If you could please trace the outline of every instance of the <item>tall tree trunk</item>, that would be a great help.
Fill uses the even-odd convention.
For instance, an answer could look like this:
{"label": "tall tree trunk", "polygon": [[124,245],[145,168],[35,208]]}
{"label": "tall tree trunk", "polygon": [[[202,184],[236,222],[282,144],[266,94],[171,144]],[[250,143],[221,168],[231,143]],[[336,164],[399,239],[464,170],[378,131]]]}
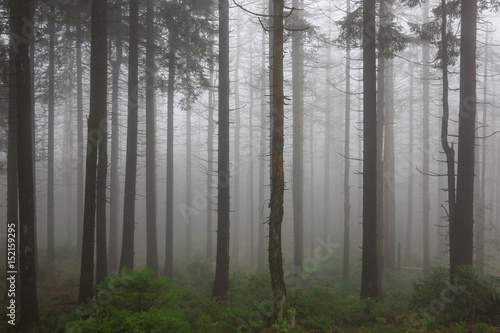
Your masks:
{"label": "tall tree trunk", "polygon": [[146,69],[146,210],[147,246],[146,265],[158,273],[157,229],[156,224],[156,136],[155,119],[156,121],[155,98],[155,82],[156,78],[155,45],[154,16],[155,0],[147,0],[147,14]]}
{"label": "tall tree trunk", "polygon": [[54,78],[55,66],[54,62],[55,54],[55,14],[54,7],[51,5],[51,12],[48,16],[49,40],[49,53],[48,76],[48,117],[47,168],[47,261],[49,264],[54,262],[55,257],[54,248],[54,164],[54,151],[55,147],[54,138],[54,94]]}
{"label": "tall tree trunk", "polygon": [[[191,192],[192,188],[192,151],[192,146],[191,133],[192,129],[191,122],[191,105],[188,104],[186,111],[186,204],[188,209],[192,209],[192,196]],[[186,224],[186,243],[185,254],[187,259],[191,258],[192,246],[192,214],[188,214]]]}
{"label": "tall tree trunk", "polygon": [[[304,58],[303,31],[294,31],[292,34],[292,62],[293,90],[293,187],[292,191],[293,197],[294,244],[294,269],[301,273],[303,267],[304,251],[304,244],[303,191],[303,137],[304,115]],[[302,6],[303,1],[295,0],[291,3],[295,9],[292,14],[296,29],[300,29]]]}
{"label": "tall tree trunk", "polygon": [[384,218],[384,223],[386,230],[384,241],[386,241],[385,263],[387,268],[391,269],[395,268],[396,251],[395,228],[395,178],[394,133],[394,85],[393,78],[394,74],[393,67],[393,59],[387,59],[386,64],[384,78],[385,94],[384,123],[385,127],[384,146],[383,172]]}
{"label": "tall tree trunk", "polygon": [[414,113],[414,77],[413,79],[414,71],[413,63],[410,62],[409,67],[409,75],[410,79],[409,86],[409,121],[408,125],[409,137],[408,162],[408,182],[407,205],[408,203],[407,218],[406,243],[405,250],[405,257],[404,261],[407,265],[411,263],[412,243],[412,234],[413,214],[414,170],[414,148],[413,150],[414,142],[414,133],[413,135],[414,127],[413,121]]}
{"label": "tall tree trunk", "polygon": [[219,106],[218,161],[218,202],[217,211],[218,215],[217,222],[217,243],[216,264],[215,279],[212,297],[219,299],[225,299],[229,281],[229,243],[230,221],[230,200],[229,137],[229,93],[230,89],[229,76],[229,5],[228,0],[220,0],[219,5]]}
{"label": "tall tree trunk", "polygon": [[77,168],[77,234],[77,257],[80,258],[82,254],[83,225],[84,213],[84,158],[85,154],[84,151],[83,126],[83,90],[82,47],[81,15],[82,13],[77,13],[76,21],[76,58],[77,80],[77,143],[78,147]]}
{"label": "tall tree trunk", "polygon": [[[351,86],[350,77],[351,76],[350,69],[350,49],[349,36],[347,39],[346,62],[345,67],[346,65],[345,100],[345,107],[344,116],[345,120],[344,143],[344,180],[343,184],[344,196],[344,216],[343,259],[343,281],[348,281],[350,278],[350,267],[349,263],[350,251],[350,189],[349,181],[350,175],[350,115],[351,102],[350,95]],[[347,13],[350,13],[350,1],[347,0]]]}
{"label": "tall tree trunk", "polygon": [[[378,290],[378,297],[383,300],[385,292],[385,258],[386,252],[389,252],[387,238],[389,236],[384,214],[384,192],[383,147],[384,125],[385,90],[385,85],[384,74],[386,65],[386,61],[379,51],[377,75],[377,81],[376,128],[376,145],[377,165],[376,174],[377,204],[376,208],[377,232],[377,244],[378,250],[377,254]],[[385,6],[385,0],[380,3]]]}
{"label": "tall tree trunk", "polygon": [[362,267],[361,298],[379,297],[378,286],[378,275],[377,260],[378,256],[377,239],[377,148],[377,142],[376,77],[375,26],[375,0],[363,0],[363,25],[365,29],[363,49],[363,161],[363,236],[362,259]]}
{"label": "tall tree trunk", "polygon": [[266,77],[266,67],[265,48],[266,44],[265,40],[265,31],[262,32],[261,53],[261,66],[260,105],[260,145],[259,168],[259,218],[258,233],[257,256],[257,263],[258,271],[261,272],[264,270],[265,255],[264,234],[264,225],[266,221],[264,216],[265,204],[265,191],[267,180],[265,169],[265,157],[267,153],[266,136]]}
{"label": "tall tree trunk", "polygon": [[484,276],[485,272],[485,230],[486,216],[485,212],[486,204],[485,198],[486,194],[485,188],[486,184],[486,176],[487,144],[486,136],[487,116],[488,70],[488,32],[487,30],[484,58],[484,70],[483,74],[484,78],[483,99],[482,130],[481,165],[480,179],[478,176],[479,172],[476,172],[476,177],[479,184],[478,202],[476,202],[476,207],[477,215],[475,223],[476,224],[475,233],[475,243],[476,255],[475,266],[479,276]]}
{"label": "tall tree trunk", "polygon": [[137,165],[137,137],[138,115],[138,31],[139,25],[138,20],[139,4],[138,0],[129,0],[130,7],[129,40],[129,66],[128,89],[128,103],[126,165],[125,175],[124,198],[123,231],[120,271],[125,268],[133,269],[134,263],[134,244],[135,222],[135,201],[136,187]]}
{"label": "tall tree trunk", "polygon": [[[324,111],[325,113],[325,144],[324,152],[325,156],[324,165],[324,191],[323,198],[324,196],[323,213],[323,224],[322,237],[323,241],[326,241],[329,234],[329,225],[330,219],[329,215],[330,209],[330,165],[331,135],[331,112],[332,114],[331,92],[330,88],[332,84],[331,79],[331,70],[332,66],[331,53],[331,48],[329,44],[327,47],[326,88],[326,93],[325,91],[326,98]],[[329,36],[331,36],[331,31],[329,31]]]}
{"label": "tall tree trunk", "polygon": [[107,275],[107,247],[106,224],[107,186],[107,173],[108,161],[107,144],[108,140],[107,117],[107,30],[107,6],[106,1],[102,7],[100,15],[100,22],[99,51],[99,71],[98,76],[100,87],[97,98],[99,103],[98,112],[99,137],[97,175],[96,200],[96,284],[103,283]]}
{"label": "tall tree trunk", "polygon": [[[92,42],[91,53],[91,82],[90,111],[88,120],[87,153],[85,187],[84,219],[79,294],[78,303],[85,302],[93,298],[94,266],[94,237],[96,218],[96,189],[99,193],[99,227],[102,228],[103,208],[103,192],[102,178],[103,166],[98,170],[97,161],[99,144],[105,144],[106,128],[104,120],[101,129],[99,122],[106,113],[106,102],[107,52],[106,21],[106,1],[92,0],[92,23],[91,38]],[[105,152],[99,152],[99,158],[105,158]],[[101,268],[99,278],[102,278],[102,262],[100,262]],[[99,241],[102,242],[102,230],[99,234]],[[100,160],[99,164],[108,162]],[[102,255],[101,246],[99,250]]]}
{"label": "tall tree trunk", "polygon": [[[249,159],[248,185],[249,187],[249,205],[250,209],[249,216],[249,222],[248,226],[249,232],[249,236],[248,249],[250,265],[252,269],[255,267],[255,231],[254,224],[255,216],[254,197],[254,167],[253,152],[254,154],[253,143],[254,136],[253,129],[254,96],[255,88],[254,84],[253,67],[250,70],[250,91],[249,114],[249,140],[250,144]],[[250,53],[250,62],[253,63],[253,46]]]}
{"label": "tall tree trunk", "polygon": [[211,64],[210,71],[210,85],[208,95],[208,136],[207,140],[208,144],[208,149],[207,182],[207,233],[206,252],[207,258],[211,263],[213,260],[213,209],[212,203],[213,199],[213,193],[212,189],[213,183],[212,177],[213,177],[213,149],[214,131],[215,131],[213,118],[214,104],[215,106],[213,89],[214,83],[213,67]]}
{"label": "tall tree trunk", "polygon": [[[234,72],[234,77],[235,117],[234,144],[234,163],[237,169],[241,170],[240,142],[241,120],[240,99],[239,76],[239,71],[241,55],[241,47],[236,47],[236,52]],[[234,196],[233,200],[234,206],[234,219],[231,220],[232,228],[232,258],[239,261],[240,237],[239,239],[240,231],[240,172],[242,171],[234,172]],[[236,44],[240,46],[240,34],[241,30],[238,23],[242,21],[239,19],[240,13],[238,8],[236,32]]]}
{"label": "tall tree trunk", "polygon": [[271,159],[271,190],[270,207],[269,230],[269,263],[271,278],[271,286],[273,291],[274,311],[274,318],[281,325],[280,321],[284,320],[287,313],[287,303],[286,299],[287,293],[284,279],[281,236],[281,227],[284,211],[283,205],[284,189],[284,174],[283,161],[284,135],[284,104],[283,81],[283,14],[284,0],[274,0],[273,23],[273,39],[272,68],[273,84],[272,105],[273,109],[272,116]]}
{"label": "tall tree trunk", "polygon": [[170,278],[173,274],[173,171],[173,157],[174,106],[175,74],[175,56],[174,37],[175,32],[170,26],[169,31],[169,67],[167,113],[168,120],[167,121],[167,178],[166,201],[166,241],[164,275]]}
{"label": "tall tree trunk", "polygon": [[453,147],[449,145],[448,140],[449,105],[448,98],[449,89],[448,78],[448,52],[447,29],[447,5],[446,0],[441,0],[441,5],[442,9],[441,16],[441,34],[442,64],[443,90],[443,112],[441,134],[441,143],[446,156],[447,175],[448,211],[449,231],[450,253],[450,263],[453,256],[452,249],[455,245],[454,243],[455,239],[454,234],[453,236],[455,226],[456,206],[455,166],[455,153]]}
{"label": "tall tree trunk", "polygon": [[[430,152],[429,143],[429,111],[430,99],[429,95],[430,81],[430,69],[429,46],[428,42],[424,42],[423,45],[423,176],[422,174],[423,180],[423,271],[424,277],[428,276],[431,268],[430,261],[430,203],[429,180],[429,156]],[[429,12],[429,4],[427,2],[423,4],[423,20],[424,24],[428,22]]]}
{"label": "tall tree trunk", "polygon": [[112,64],[112,84],[111,137],[110,179],[110,205],[109,240],[108,267],[112,270],[116,270],[118,265],[118,235],[120,191],[119,174],[119,100],[120,74],[123,57],[123,51],[121,33],[122,21],[121,8],[117,5],[116,10],[117,22],[115,34],[115,40],[116,58]]}
{"label": "tall tree trunk", "polygon": [[[18,179],[17,120],[17,79],[16,75],[17,57],[17,52],[12,42],[9,47],[8,80],[9,87],[8,106],[8,144],[7,167],[7,220],[6,231],[7,237],[14,237],[15,242],[11,243],[7,240],[5,244],[6,248],[6,272],[10,277],[11,272],[16,272],[19,268],[19,259],[16,254],[19,253],[18,239],[19,230]],[[17,17],[15,0],[10,0],[10,4],[9,25],[12,32],[15,26]],[[5,279],[6,285],[4,298],[16,299],[14,294],[12,298],[8,294],[11,282],[9,279]],[[16,284],[19,280],[18,274],[16,275]]]}
{"label": "tall tree trunk", "polygon": [[473,265],[473,223],[474,167],[476,103],[476,48],[477,0],[461,0],[461,37],[460,60],[460,110],[459,117],[457,187],[455,225],[450,234],[450,256],[450,270],[452,278],[457,271],[457,267],[461,265]]}

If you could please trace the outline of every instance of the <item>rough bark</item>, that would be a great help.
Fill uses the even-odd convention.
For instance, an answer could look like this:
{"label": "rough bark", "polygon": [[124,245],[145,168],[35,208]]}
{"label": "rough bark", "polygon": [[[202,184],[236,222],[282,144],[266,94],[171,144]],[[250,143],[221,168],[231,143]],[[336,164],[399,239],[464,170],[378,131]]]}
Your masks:
{"label": "rough bark", "polygon": [[155,45],[154,17],[155,0],[147,0],[147,6],[146,59],[146,227],[147,231],[146,266],[151,268],[158,274],[158,252],[157,248],[156,203],[156,133],[155,122],[156,118],[155,101],[155,82],[156,78]]}
{"label": "rough bark", "polygon": [[457,192],[456,197],[456,213],[454,227],[450,234],[450,269],[452,278],[459,265],[473,265],[473,225],[474,169],[476,102],[476,48],[477,0],[461,0],[461,37],[460,60],[460,104],[458,142]]}
{"label": "rough bark", "polygon": [[377,132],[376,127],[377,123],[376,96],[376,63],[375,40],[375,0],[363,0],[363,20],[364,32],[363,55],[363,236],[362,259],[362,267],[361,298],[367,298],[371,297],[376,298],[379,296],[378,287],[377,250],[377,145]]}
{"label": "rough bark", "polygon": [[219,5],[219,106],[218,161],[218,182],[217,187],[218,191],[217,218],[217,241],[216,268],[214,285],[212,297],[221,300],[225,299],[229,281],[229,257],[230,213],[230,186],[229,182],[230,178],[229,143],[229,93],[230,89],[229,76],[229,5],[228,0],[220,0]]}
{"label": "rough bark", "polygon": [[125,175],[124,196],[123,229],[122,247],[120,265],[120,272],[125,268],[133,269],[134,263],[134,244],[135,222],[135,202],[136,188],[137,166],[137,136],[138,114],[138,31],[139,25],[138,20],[139,4],[138,0],[130,0],[129,33],[129,66],[128,89],[128,103],[126,165]]}

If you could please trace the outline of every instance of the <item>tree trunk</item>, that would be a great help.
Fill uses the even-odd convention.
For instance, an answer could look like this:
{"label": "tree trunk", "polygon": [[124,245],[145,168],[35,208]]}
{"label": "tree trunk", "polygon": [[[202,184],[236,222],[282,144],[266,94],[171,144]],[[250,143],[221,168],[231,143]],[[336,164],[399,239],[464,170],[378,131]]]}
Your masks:
{"label": "tree trunk", "polygon": [[[350,96],[351,92],[350,84],[351,86],[350,77],[351,76],[350,69],[350,47],[349,36],[347,39],[346,62],[345,67],[346,65],[345,100],[345,107],[344,116],[345,120],[344,143],[344,179],[343,183],[344,195],[344,216],[343,259],[343,281],[348,281],[350,278],[350,267],[349,263],[350,251],[350,188],[349,182],[350,174],[350,125],[350,115],[351,101]],[[350,13],[350,1],[347,0],[347,13]]]}
{"label": "tree trunk", "polygon": [[[105,123],[101,129],[99,126],[99,121],[106,112],[106,92],[107,58],[106,25],[106,2],[92,0],[92,25],[91,38],[92,42],[91,53],[91,84],[90,111],[88,120],[87,153],[85,187],[84,219],[83,232],[79,296],[78,300],[79,304],[93,298],[94,266],[94,237],[96,218],[96,192],[97,188],[102,191],[102,179],[98,179],[101,183],[97,184],[98,177],[103,177],[102,172],[102,168],[98,171],[97,161],[99,144],[105,141],[106,130]],[[99,158],[106,156],[101,152]],[[102,233],[98,240],[102,242]],[[102,211],[99,218],[102,218]],[[103,204],[101,200],[99,205]],[[98,193],[102,196],[102,192]],[[102,206],[98,208],[102,210]],[[100,274],[99,278],[103,278]],[[100,200],[104,198],[99,197]]]}
{"label": "tree trunk", "polygon": [[270,204],[269,233],[269,263],[271,278],[271,285],[273,293],[274,309],[274,319],[280,324],[285,319],[287,314],[286,287],[284,279],[281,237],[281,227],[284,211],[283,207],[284,185],[283,151],[284,143],[284,104],[283,81],[283,14],[284,0],[274,0],[273,23],[273,37],[272,70],[273,81],[272,108],[273,106],[272,119],[271,156],[271,193]]}
{"label": "tree trunk", "polygon": [[219,5],[219,106],[218,161],[218,181],[217,234],[216,272],[212,297],[222,300],[225,299],[229,281],[229,249],[230,215],[230,188],[229,183],[230,179],[229,158],[229,95],[230,88],[229,79],[229,5],[228,0],[220,0]]}
{"label": "tree trunk", "polygon": [[[430,272],[431,267],[430,264],[430,203],[429,180],[429,156],[430,152],[429,145],[429,109],[430,99],[429,95],[430,81],[430,69],[429,46],[428,42],[424,42],[423,45],[423,171],[423,225],[423,274],[426,278]],[[423,4],[423,20],[424,24],[428,22],[429,10],[429,4],[427,2]]]}
{"label": "tree trunk", "polygon": [[[6,271],[9,278],[11,272],[18,271],[19,267],[19,258],[16,256],[19,251],[18,240],[19,229],[18,190],[18,178],[17,121],[17,76],[16,78],[17,53],[12,43],[9,48],[8,89],[9,87],[8,106],[8,144],[7,167],[7,220],[6,231],[7,237],[14,237],[15,243],[9,243],[7,239],[5,244],[6,248]],[[11,31],[14,30],[14,26],[17,18],[15,10],[17,9],[14,0],[11,0],[10,7],[9,24]],[[11,298],[8,294],[11,282],[9,279],[5,279],[6,285],[4,299],[15,298],[15,294]],[[18,275],[16,275],[16,286],[19,281]]]}
{"label": "tree trunk", "polygon": [[372,22],[375,22],[375,0],[363,0],[363,24],[365,31],[363,49],[363,165],[363,236],[362,259],[362,267],[361,298],[379,297],[377,259],[378,256],[377,241],[377,142],[376,76],[375,27]]}
{"label": "tree trunk", "polygon": [[85,154],[84,150],[83,127],[83,93],[82,44],[81,17],[81,13],[78,12],[76,22],[76,57],[77,79],[77,143],[78,147],[77,168],[77,234],[77,257],[80,258],[82,254],[83,225],[84,211],[84,158]]}
{"label": "tree trunk", "polygon": [[112,270],[116,270],[118,265],[118,235],[120,191],[119,174],[119,87],[120,75],[122,62],[123,52],[121,33],[122,21],[121,9],[118,5],[116,8],[117,24],[115,34],[115,40],[116,58],[112,65],[112,92],[111,147],[110,170],[110,207],[109,238],[108,268]]}
{"label": "tree trunk", "polygon": [[460,60],[460,110],[459,117],[457,187],[455,224],[450,236],[454,239],[450,239],[450,270],[452,278],[457,271],[457,267],[461,265],[473,265],[473,223],[474,167],[476,103],[476,40],[477,0],[462,0],[461,15],[461,37]]}
{"label": "tree trunk", "polygon": [[[35,197],[34,161],[33,156],[34,149],[33,140],[34,136],[31,85],[31,69],[27,43],[18,43],[15,60],[16,66],[16,94],[17,116],[18,185],[19,203],[19,264],[20,286],[19,301],[23,305],[20,309],[20,315],[19,328],[24,331],[29,331],[36,327],[40,321],[39,316],[36,283],[36,250]],[[25,27],[24,18],[30,18],[30,2],[26,0],[19,0],[11,2],[11,7],[16,16],[11,27],[11,46],[15,43],[14,36],[22,36],[22,32]]]}
{"label": "tree trunk", "polygon": [[[189,210],[193,209],[192,208],[192,197],[191,193],[192,187],[192,155],[192,146],[191,133],[192,129],[191,122],[191,105],[188,104],[186,111],[186,204]],[[189,259],[191,257],[192,247],[192,215],[191,213],[187,215],[186,228],[186,246],[185,251],[186,259]]]}
{"label": "tree trunk", "polygon": [[165,276],[170,277],[173,275],[173,171],[173,149],[174,113],[175,63],[174,32],[173,28],[169,28],[169,69],[168,84],[167,129],[167,178],[166,201],[166,236],[165,263],[164,272]]}
{"label": "tree trunk", "polygon": [[405,261],[406,265],[409,265],[411,261],[412,247],[412,234],[413,214],[414,170],[414,148],[413,150],[414,142],[414,133],[413,135],[414,127],[413,121],[414,113],[414,77],[413,79],[414,71],[414,66],[410,61],[409,68],[409,76],[410,80],[409,85],[409,122],[408,126],[409,136],[408,163],[408,185],[407,202],[408,206],[407,215],[407,228],[406,232]]}
{"label": "tree trunk", "polygon": [[[255,216],[254,197],[254,168],[253,151],[254,153],[253,144],[254,135],[253,132],[253,123],[254,101],[254,84],[253,67],[250,71],[250,91],[249,114],[249,140],[250,144],[249,159],[248,185],[249,189],[249,205],[250,209],[249,216],[249,225],[248,223],[249,235],[248,250],[250,266],[253,269],[255,266],[255,230],[254,224]],[[253,64],[253,46],[250,52],[250,60]]]}
{"label": "tree trunk", "polygon": [[155,0],[147,0],[146,63],[146,225],[147,231],[146,266],[152,268],[158,275],[158,260],[156,216],[156,138],[155,119],[156,121],[155,98],[155,84],[156,76],[154,16]]}
{"label": "tree trunk", "polygon": [[[304,210],[303,199],[303,137],[304,115],[304,58],[303,31],[294,31],[292,34],[292,62],[293,92],[293,175],[292,189],[293,199],[294,242],[294,266],[296,274],[301,272],[303,268],[304,250],[304,237],[303,233],[304,227],[303,208]],[[302,10],[302,1],[294,0],[292,4],[295,9],[292,14],[295,28],[300,29],[301,16]]]}
{"label": "tree trunk", "polygon": [[213,183],[212,177],[213,171],[213,153],[214,125],[213,115],[214,107],[214,97],[213,88],[214,84],[213,69],[213,65],[210,68],[210,83],[208,99],[208,136],[207,140],[208,144],[208,149],[207,182],[207,231],[206,238],[207,236],[206,251],[207,258],[211,263],[213,260],[213,209],[212,203],[213,199],[213,193],[212,189]]}
{"label": "tree trunk", "polygon": [[126,165],[125,175],[124,198],[123,228],[122,249],[121,253],[120,270],[121,272],[124,268],[133,269],[134,263],[134,244],[135,222],[135,200],[137,168],[137,136],[138,114],[138,30],[139,26],[138,21],[139,4],[138,0],[130,0],[129,47],[129,66],[128,89],[128,103]]}
{"label": "tree trunk", "polygon": [[54,78],[55,66],[54,62],[55,44],[55,14],[54,7],[51,5],[51,12],[48,16],[49,40],[49,53],[48,76],[48,131],[47,154],[47,261],[49,264],[53,263],[55,258],[54,247],[54,163],[54,130]]}
{"label": "tree trunk", "polygon": [[[389,233],[385,219],[384,212],[384,192],[383,147],[384,125],[385,90],[385,84],[384,75],[386,64],[385,58],[379,52],[377,75],[377,84],[376,125],[376,150],[377,158],[376,181],[376,187],[377,205],[376,209],[377,231],[377,243],[378,251],[377,255],[378,289],[378,297],[383,300],[385,292],[385,256],[389,249],[386,247],[390,244],[387,241]],[[380,3],[385,5],[385,0]]]}
{"label": "tree trunk", "polygon": [[99,71],[96,78],[99,82],[100,88],[95,97],[98,101],[98,121],[99,131],[97,176],[96,199],[96,284],[103,283],[107,275],[107,248],[106,225],[107,187],[107,172],[108,162],[107,143],[108,139],[107,118],[107,26],[107,5],[105,0],[99,18],[100,30],[100,34],[98,38],[99,54]]}
{"label": "tree trunk", "polygon": [[[240,236],[240,223],[241,225],[240,216],[240,175],[242,167],[240,153],[240,139],[241,121],[240,98],[239,77],[239,73],[241,54],[241,47],[236,47],[236,53],[234,71],[234,88],[235,108],[234,112],[235,116],[234,143],[234,164],[237,170],[241,170],[234,173],[234,195],[233,199],[234,207],[234,217],[231,221],[232,227],[232,258],[237,261],[239,260],[240,241],[239,234]],[[240,46],[240,34],[241,30],[239,26],[240,19],[237,18],[236,27],[236,45]],[[238,10],[238,18],[239,16],[239,8]]]}
{"label": "tree trunk", "polygon": [[266,87],[266,80],[265,37],[265,31],[262,32],[261,55],[261,73],[260,98],[261,96],[260,105],[260,145],[259,168],[259,216],[257,254],[257,267],[259,272],[264,271],[265,254],[264,235],[264,225],[266,221],[266,217],[264,216],[265,204],[265,191],[267,180],[265,169],[265,156],[267,155],[266,134]]}

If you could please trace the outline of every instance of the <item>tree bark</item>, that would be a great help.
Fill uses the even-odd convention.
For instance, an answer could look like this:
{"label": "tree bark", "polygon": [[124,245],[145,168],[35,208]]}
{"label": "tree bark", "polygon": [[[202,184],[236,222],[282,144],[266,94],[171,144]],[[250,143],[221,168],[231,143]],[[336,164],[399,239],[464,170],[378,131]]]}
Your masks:
{"label": "tree bark", "polygon": [[362,259],[362,267],[361,298],[379,297],[378,286],[378,277],[377,260],[378,254],[377,241],[377,142],[376,77],[376,63],[375,40],[376,29],[375,24],[375,0],[363,0],[363,22],[364,32],[363,55],[363,175],[363,236]]}
{"label": "tree bark", "polygon": [[230,213],[230,189],[229,182],[230,178],[229,143],[229,93],[230,89],[229,76],[229,5],[228,0],[220,0],[219,5],[219,112],[218,155],[218,181],[217,234],[216,272],[212,297],[221,300],[225,299],[229,281],[229,257]]}
{"label": "tree bark", "polygon": [[261,96],[260,105],[260,146],[259,169],[259,216],[257,254],[257,267],[259,272],[264,271],[265,255],[265,247],[264,243],[265,239],[264,226],[266,219],[264,215],[265,205],[265,195],[266,181],[267,179],[265,169],[265,157],[267,153],[266,136],[266,78],[265,35],[265,31],[262,32],[261,55],[261,73],[260,98]]}
{"label": "tree bark", "polygon": [[156,209],[156,134],[155,121],[156,121],[155,98],[156,71],[155,54],[155,42],[154,19],[155,15],[154,11],[156,0],[148,0],[147,2],[146,63],[146,213],[147,243],[146,266],[152,268],[158,275],[158,257],[157,242]]}
{"label": "tree bark", "polygon": [[137,165],[137,136],[138,114],[138,31],[139,25],[138,20],[139,4],[138,0],[130,0],[129,47],[129,66],[128,89],[128,107],[127,130],[127,148],[125,177],[124,196],[123,231],[120,271],[126,268],[133,269],[134,263],[134,244],[135,222],[135,201],[136,187]]}
{"label": "tree bark", "polygon": [[407,265],[411,263],[412,245],[412,234],[413,214],[414,170],[414,151],[413,147],[414,143],[414,126],[413,122],[414,112],[414,77],[413,79],[414,71],[414,66],[410,61],[409,68],[409,75],[410,79],[409,86],[409,121],[408,125],[409,137],[408,162],[408,185],[407,202],[408,206],[407,213],[407,226],[406,235],[405,258],[404,260]]}
{"label": "tree bark", "polygon": [[[191,133],[192,129],[191,122],[191,112],[192,114],[191,106],[188,102],[186,113],[186,204],[189,210],[193,209],[192,208],[192,197],[191,193],[192,187],[192,144]],[[191,257],[192,247],[192,214],[188,214],[186,224],[186,246],[185,251],[186,259],[189,259]]]}
{"label": "tree bark", "polygon": [[47,154],[47,261],[49,264],[53,263],[55,258],[54,247],[54,174],[54,130],[54,90],[55,54],[55,11],[53,6],[51,6],[51,12],[48,16],[49,44],[48,84],[48,131]]}
{"label": "tree bark", "polygon": [[213,88],[214,84],[213,69],[213,65],[210,68],[210,83],[208,99],[208,138],[207,136],[208,148],[207,183],[207,231],[206,238],[207,236],[206,251],[207,258],[211,263],[213,260],[213,209],[212,203],[213,199],[213,193],[212,189],[213,183],[213,147],[214,131],[215,131],[213,118],[214,104],[215,106]]}
{"label": "tree bark", "polygon": [[[38,308],[36,274],[36,244],[35,199],[34,150],[33,139],[34,135],[31,84],[31,68],[28,47],[28,43],[17,43],[17,54],[15,58],[16,70],[16,94],[17,116],[18,185],[19,203],[19,266],[20,286],[19,301],[23,305],[20,309],[20,315],[19,328],[24,331],[29,331],[36,327],[40,321]],[[22,36],[25,23],[22,18],[31,18],[30,2],[26,0],[11,1],[11,7],[16,16],[11,27],[11,46],[15,43],[14,36]]]}
{"label": "tree bark", "polygon": [[83,121],[83,90],[82,47],[81,15],[82,13],[78,13],[76,19],[76,57],[77,79],[77,143],[78,147],[77,168],[77,245],[77,257],[80,258],[82,254],[83,225],[84,213],[84,156]]}
{"label": "tree bark", "polygon": [[457,267],[461,265],[473,265],[473,226],[474,168],[476,102],[476,48],[477,0],[461,0],[461,37],[460,60],[460,109],[459,118],[458,151],[457,186],[455,225],[450,234],[450,253],[450,270],[452,278],[457,271]]}

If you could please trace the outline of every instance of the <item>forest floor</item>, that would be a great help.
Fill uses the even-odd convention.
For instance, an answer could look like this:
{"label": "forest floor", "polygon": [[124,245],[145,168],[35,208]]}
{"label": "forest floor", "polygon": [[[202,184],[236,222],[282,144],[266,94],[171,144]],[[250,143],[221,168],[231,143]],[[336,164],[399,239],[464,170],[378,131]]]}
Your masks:
{"label": "forest floor", "polygon": [[[500,320],[499,279],[492,276],[464,286],[455,287],[447,284],[447,269],[436,269],[431,277],[423,281],[417,264],[410,265],[415,269],[387,270],[386,275],[386,297],[384,303],[359,299],[359,266],[352,264],[352,281],[341,282],[341,258],[330,258],[304,279],[289,281],[288,302],[294,314],[294,323],[286,321],[280,326],[270,321],[269,313],[272,308],[269,275],[265,273],[251,274],[246,266],[234,267],[230,279],[230,287],[224,305],[214,301],[210,298],[213,281],[213,264],[196,256],[189,262],[178,261],[173,279],[153,278],[151,270],[140,270],[110,277],[90,306],[77,305],[79,278],[78,261],[71,257],[74,251],[60,251],[56,263],[50,267],[41,262],[38,277],[38,297],[41,321],[38,332],[250,332],[500,332]],[[16,332],[7,322],[8,318],[4,315],[0,320],[0,332]],[[2,297],[0,307],[6,309],[7,301]],[[4,296],[5,286],[2,282],[0,291]]]}

